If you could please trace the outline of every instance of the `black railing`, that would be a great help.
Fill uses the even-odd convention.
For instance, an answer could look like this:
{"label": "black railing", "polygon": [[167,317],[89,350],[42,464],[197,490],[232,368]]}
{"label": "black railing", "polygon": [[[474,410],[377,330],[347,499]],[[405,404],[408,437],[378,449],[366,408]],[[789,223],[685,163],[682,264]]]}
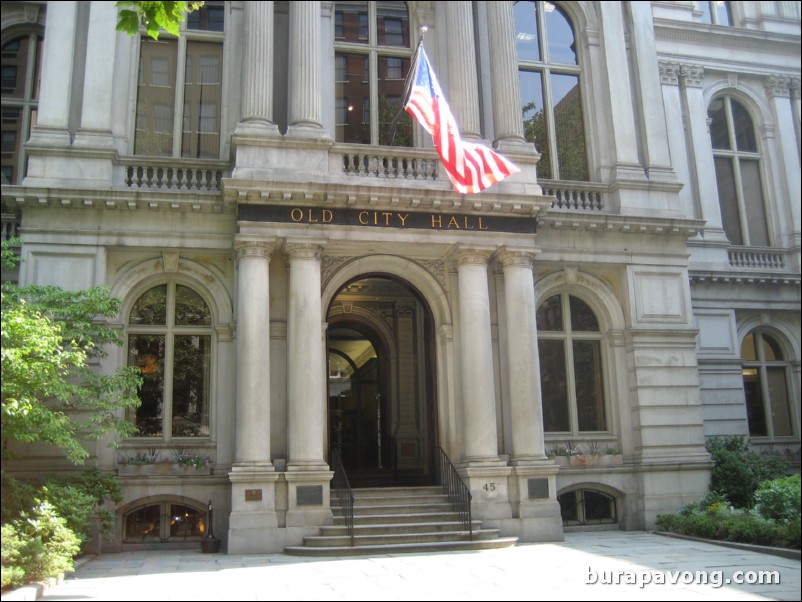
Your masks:
{"label": "black railing", "polygon": [[437,469],[438,483],[442,486],[444,491],[448,496],[450,502],[457,511],[464,528],[468,531],[470,540],[472,540],[471,493],[458,473],[452,462],[442,448],[438,448],[438,456]]}
{"label": "black railing", "polygon": [[352,548],[354,544],[354,496],[345,470],[338,449],[331,449],[331,461],[334,474],[331,483],[331,490],[337,500],[339,510],[343,516]]}

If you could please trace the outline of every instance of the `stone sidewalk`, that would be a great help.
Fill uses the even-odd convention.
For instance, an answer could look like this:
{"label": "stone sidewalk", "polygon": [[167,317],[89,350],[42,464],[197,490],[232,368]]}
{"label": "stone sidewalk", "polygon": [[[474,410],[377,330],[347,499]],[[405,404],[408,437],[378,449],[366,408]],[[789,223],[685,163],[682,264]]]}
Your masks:
{"label": "stone sidewalk", "polygon": [[[506,549],[470,552],[338,558],[301,558],[282,555],[213,555],[192,551],[131,552],[98,556],[83,564],[70,578],[46,592],[43,601],[78,600],[474,600],[718,600],[800,600],[800,561],[640,532],[567,533],[565,543],[525,544]],[[756,580],[761,577],[779,577],[779,583],[735,584],[736,579]]]}

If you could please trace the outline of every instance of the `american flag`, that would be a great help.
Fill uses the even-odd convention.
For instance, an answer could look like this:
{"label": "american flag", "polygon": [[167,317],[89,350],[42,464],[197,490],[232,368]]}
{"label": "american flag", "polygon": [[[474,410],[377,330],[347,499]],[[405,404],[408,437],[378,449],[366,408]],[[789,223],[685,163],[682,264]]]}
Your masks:
{"label": "american flag", "polygon": [[477,193],[521,170],[505,158],[486,146],[461,140],[458,126],[445,98],[422,46],[419,53],[411,89],[405,108],[433,137],[434,144],[456,192],[463,194]]}

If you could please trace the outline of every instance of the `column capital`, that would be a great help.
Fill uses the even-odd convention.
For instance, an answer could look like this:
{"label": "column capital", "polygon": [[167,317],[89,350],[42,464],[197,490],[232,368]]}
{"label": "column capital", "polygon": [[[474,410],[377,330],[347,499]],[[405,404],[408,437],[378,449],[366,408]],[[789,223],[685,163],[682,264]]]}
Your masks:
{"label": "column capital", "polygon": [[269,261],[274,248],[275,239],[258,239],[236,238],[234,242],[234,249],[237,255],[237,259],[240,260],[245,257],[264,257]]}
{"label": "column capital", "polygon": [[661,83],[665,85],[679,85],[679,80],[680,67],[679,63],[668,61],[658,61],[658,66]]}
{"label": "column capital", "polygon": [[288,239],[284,247],[284,252],[289,256],[290,260],[295,259],[312,259],[321,260],[326,241],[320,240],[296,240]]}
{"label": "column capital", "polygon": [[790,77],[790,89],[793,100],[800,100],[800,81],[801,81],[799,77]]}
{"label": "column capital", "polygon": [[509,267],[518,266],[533,269],[535,257],[540,250],[520,249],[512,249],[504,248],[499,251],[495,257],[504,270]]}
{"label": "column capital", "polygon": [[684,86],[689,87],[702,87],[704,80],[704,67],[700,65],[688,64],[679,64],[679,76]]}
{"label": "column capital", "polygon": [[792,82],[790,77],[775,75],[770,75],[764,79],[764,86],[766,93],[769,98],[789,98],[791,95]]}
{"label": "column capital", "polygon": [[453,259],[458,266],[474,264],[472,265],[487,265],[495,249],[479,247],[458,247],[453,254]]}

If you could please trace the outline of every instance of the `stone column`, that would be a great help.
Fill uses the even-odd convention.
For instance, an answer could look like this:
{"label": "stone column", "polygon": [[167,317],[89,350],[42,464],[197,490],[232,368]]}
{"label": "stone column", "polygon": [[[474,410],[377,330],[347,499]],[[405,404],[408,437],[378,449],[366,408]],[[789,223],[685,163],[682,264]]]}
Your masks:
{"label": "stone column", "polygon": [[527,150],[531,153],[532,145],[525,141],[524,135],[515,44],[515,32],[512,2],[486,2],[489,29],[493,116],[495,132],[494,137],[494,145],[501,151],[518,151]]}
{"label": "stone column", "polygon": [[[785,224],[781,231],[785,245],[791,247],[799,245],[800,227],[800,213],[802,181],[800,177],[799,160],[799,143],[796,137],[798,133],[794,125],[794,117],[792,103],[792,82],[791,78],[779,76],[769,76],[765,82],[765,90],[771,106],[776,126],[777,147],[780,155],[779,161],[775,162],[779,173],[779,180],[783,182],[787,192],[787,206],[790,211],[791,223]],[[795,93],[799,93],[797,81]]]}
{"label": "stone column", "polygon": [[477,73],[472,7],[472,1],[453,0],[446,3],[447,35],[449,45],[448,60],[448,69],[449,85],[447,98],[460,127],[461,135],[466,139],[481,139],[481,129],[479,113]]}
{"label": "stone column", "polygon": [[601,35],[603,46],[604,68],[610,101],[610,113],[605,117],[609,118],[615,157],[615,175],[618,179],[636,177],[643,178],[643,170],[639,163],[638,152],[638,144],[635,128],[635,118],[632,105],[632,87],[628,68],[629,62],[627,53],[621,2],[602,2],[597,6],[601,19]]}
{"label": "stone column", "polygon": [[323,241],[305,242],[288,240],[286,248],[290,263],[288,323],[288,442],[289,454],[287,467],[289,471],[324,470],[328,469],[324,456],[326,398],[324,377],[326,372],[322,333],[321,282],[321,257]]}
{"label": "stone column", "polygon": [[512,430],[512,449],[511,462],[517,466],[546,460],[545,451],[537,335],[532,252],[506,250],[499,255],[504,275],[505,306],[507,330],[506,334],[509,390]]}
{"label": "stone column", "polygon": [[108,2],[96,2],[89,5],[89,23],[87,39],[86,65],[80,126],[75,139],[75,146],[113,147],[113,139],[111,130],[113,93],[109,85],[114,79],[117,30],[115,30],[118,11],[114,3]]}
{"label": "stone column", "polygon": [[44,51],[41,76],[41,86],[36,125],[31,133],[30,145],[41,144],[55,146],[70,146],[69,119],[74,67],[74,51],[76,31],[77,2],[73,0],[50,3],[47,8]]}
{"label": "stone column", "polygon": [[244,15],[245,25],[242,88],[242,116],[235,133],[257,133],[277,135],[279,130],[273,121],[273,57],[274,20],[273,15],[274,4],[273,0],[268,0],[261,2],[244,2]]}
{"label": "stone column", "polygon": [[499,462],[496,419],[496,408],[490,315],[488,280],[487,275],[489,251],[477,249],[461,249],[457,256],[459,300],[460,360],[462,391],[463,435],[463,461],[469,464],[478,463]]}
{"label": "stone column", "polygon": [[325,136],[325,131],[322,127],[321,80],[321,8],[318,1],[289,2],[289,22],[290,26],[289,39],[289,96],[288,100],[289,112],[289,135],[319,137]]}
{"label": "stone column", "polygon": [[270,454],[270,360],[269,265],[273,241],[256,240],[240,238],[234,242],[238,260],[236,350],[237,354],[235,439],[236,443],[234,471],[239,467],[272,469]]}
{"label": "stone column", "polygon": [[704,236],[706,240],[725,242],[726,238],[723,229],[719,204],[715,165],[712,152],[707,114],[707,108],[702,87],[704,79],[704,70],[702,66],[685,64],[680,64],[679,76],[685,104],[688,123],[688,134],[691,156],[689,161],[691,168],[696,170],[695,176],[698,187],[698,197],[700,202],[702,215],[700,217],[706,221]]}
{"label": "stone column", "polygon": [[654,39],[654,28],[651,3],[630,2],[626,4],[631,16],[630,42],[634,55],[636,82],[639,88],[642,112],[641,125],[644,139],[645,161],[651,180],[658,178],[674,181],[676,178],[671,167],[671,158],[668,142],[668,134],[660,81],[655,71],[657,55]]}
{"label": "stone column", "polygon": [[279,474],[275,472],[270,459],[270,362],[269,263],[274,241],[241,237],[237,237],[234,242],[238,260],[237,288],[236,371],[235,458],[229,477],[231,484],[231,513],[229,517],[228,553],[259,553],[278,552],[283,548],[279,532],[276,509],[276,484]]}
{"label": "stone column", "polygon": [[658,66],[662,89],[662,105],[664,106],[666,122],[674,126],[667,128],[667,141],[672,159],[672,166],[676,172],[679,181],[686,183],[678,193],[684,217],[692,219],[698,217],[699,213],[694,200],[695,196],[689,167],[688,152],[684,127],[680,127],[687,121],[683,113],[682,99],[679,87],[679,64],[675,62],[659,61]]}

